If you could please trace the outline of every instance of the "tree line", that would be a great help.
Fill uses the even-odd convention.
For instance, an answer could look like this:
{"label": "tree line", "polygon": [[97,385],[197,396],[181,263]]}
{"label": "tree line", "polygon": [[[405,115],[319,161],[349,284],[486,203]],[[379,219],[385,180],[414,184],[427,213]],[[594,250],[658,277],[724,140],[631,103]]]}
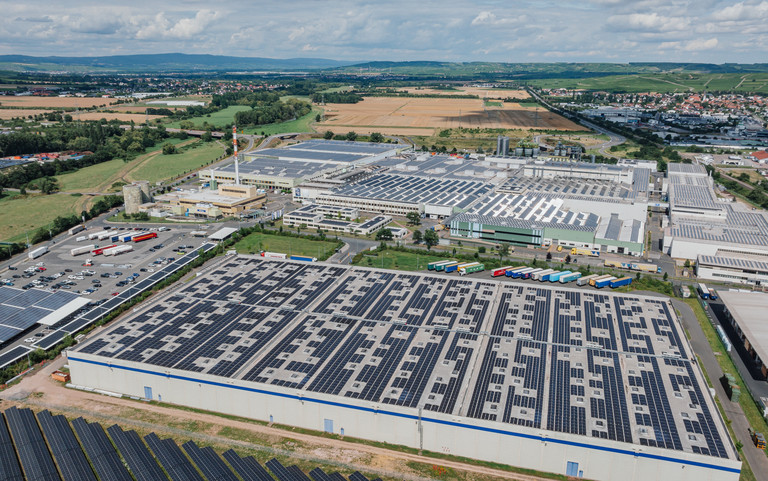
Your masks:
{"label": "tree line", "polygon": [[253,106],[252,110],[239,112],[235,115],[235,120],[237,125],[245,126],[250,125],[262,125],[287,121],[299,118],[311,112],[311,105],[304,101],[297,99],[290,98],[284,101],[278,99],[272,103]]}
{"label": "tree line", "polygon": [[355,104],[363,100],[362,96],[353,92],[339,92],[321,93],[320,92],[312,94],[311,98],[312,102],[317,103],[325,102],[330,103]]}

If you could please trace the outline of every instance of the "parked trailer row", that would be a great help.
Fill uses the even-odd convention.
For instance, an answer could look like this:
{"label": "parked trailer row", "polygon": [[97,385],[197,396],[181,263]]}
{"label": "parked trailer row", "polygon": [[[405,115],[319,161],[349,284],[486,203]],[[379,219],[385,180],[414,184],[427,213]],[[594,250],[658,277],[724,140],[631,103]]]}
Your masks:
{"label": "parked trailer row", "polygon": [[439,260],[441,261],[436,261],[428,263],[427,267],[429,271],[430,270],[436,270],[436,266],[453,262],[454,261],[448,260]]}
{"label": "parked trailer row", "polygon": [[577,248],[572,248],[571,251],[571,255],[584,255],[588,256],[597,257],[600,255],[600,251],[595,249]]}
{"label": "parked trailer row", "polygon": [[277,259],[287,259],[287,254],[281,253],[277,253],[265,251],[260,252],[261,257]]}
{"label": "parked trailer row", "polygon": [[99,232],[91,233],[87,236],[89,240],[102,239],[107,238],[103,236],[111,236],[113,232],[109,231],[101,231]]}
{"label": "parked trailer row", "polygon": [[97,248],[98,246],[94,244],[90,244],[92,245],[81,246],[83,247],[77,247],[70,250],[70,254],[73,256],[89,253],[93,250]]}
{"label": "parked trailer row", "polygon": [[48,252],[48,248],[47,246],[43,246],[33,250],[28,253],[28,258],[31,259],[36,259],[36,258],[41,256],[47,252]]}
{"label": "parked trailer row", "polygon": [[316,262],[318,258],[303,256],[290,256],[289,259],[292,260],[308,262]]}
{"label": "parked trailer row", "polygon": [[111,248],[117,247],[117,245],[116,244],[112,244],[104,247],[100,247],[95,249],[90,252],[94,255],[99,255],[103,254],[104,251]]}
{"label": "parked trailer row", "polygon": [[135,243],[137,242],[141,242],[146,240],[153,239],[158,237],[156,233],[155,232],[151,232],[146,234],[136,236],[131,239],[131,241]]}
{"label": "parked trailer row", "polygon": [[113,256],[132,251],[134,246],[128,244],[124,244],[108,249],[103,250],[103,256]]}
{"label": "parked trailer row", "polygon": [[73,235],[85,230],[85,227],[81,225],[77,225],[69,229],[68,232],[69,235]]}
{"label": "parked trailer row", "polygon": [[603,263],[605,267],[610,267],[622,269],[626,269],[636,271],[646,272],[661,273],[661,267],[651,263],[636,263],[616,261],[611,261],[607,260]]}
{"label": "parked trailer row", "polygon": [[484,264],[478,263],[471,263],[468,265],[464,265],[458,269],[459,275],[464,275],[482,271],[485,270]]}

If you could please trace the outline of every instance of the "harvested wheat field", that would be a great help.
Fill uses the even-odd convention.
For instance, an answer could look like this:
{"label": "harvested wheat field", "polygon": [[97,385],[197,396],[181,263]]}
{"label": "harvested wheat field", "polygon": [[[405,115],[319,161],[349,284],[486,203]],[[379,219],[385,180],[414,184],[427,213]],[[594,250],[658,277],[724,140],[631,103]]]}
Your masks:
{"label": "harvested wheat field", "polygon": [[97,120],[106,119],[107,121],[112,120],[118,120],[126,122],[133,121],[137,123],[144,123],[147,119],[150,121],[164,117],[159,115],[152,115],[124,113],[91,112],[83,112],[78,114],[74,113],[72,115],[75,120]]}
{"label": "harvested wheat field", "polygon": [[394,97],[368,97],[356,104],[327,104],[325,108],[325,121],[315,126],[319,130],[348,131],[353,130],[358,133],[373,131],[405,134],[412,133],[414,129],[485,128],[510,130],[515,129],[533,130],[538,129],[573,130],[584,130],[580,126],[560,116],[541,108],[537,109],[523,108],[515,103],[504,103],[502,107],[484,107],[483,99],[408,98]]}
{"label": "harvested wheat field", "polygon": [[37,109],[4,109],[0,108],[0,120],[6,120],[18,117],[23,117],[25,118],[31,115],[31,116],[52,112],[51,110]]}
{"label": "harvested wheat field", "polygon": [[0,106],[11,107],[40,108],[90,108],[103,105],[110,105],[116,102],[116,99],[110,98],[91,98],[69,97],[48,97],[26,96],[0,96]]}
{"label": "harvested wheat field", "polygon": [[497,99],[504,99],[509,98],[522,100],[529,99],[530,95],[525,90],[499,89],[495,89],[476,87],[457,87],[456,90],[444,90],[429,88],[407,87],[398,90],[412,94],[437,95],[449,96],[454,95],[475,95],[480,98]]}

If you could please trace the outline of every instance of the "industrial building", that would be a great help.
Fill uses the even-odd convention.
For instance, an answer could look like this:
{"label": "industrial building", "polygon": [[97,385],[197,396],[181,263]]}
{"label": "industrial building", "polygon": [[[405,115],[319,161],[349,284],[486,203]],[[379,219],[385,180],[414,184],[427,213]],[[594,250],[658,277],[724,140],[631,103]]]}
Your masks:
{"label": "industrial building", "polygon": [[569,162],[543,161],[539,160],[525,165],[522,169],[522,174],[528,177],[545,178],[543,179],[560,177],[571,178],[581,178],[588,179],[607,180],[619,183],[632,184],[634,170],[631,166],[621,165],[597,164],[582,162]]}
{"label": "industrial building", "polygon": [[359,217],[359,211],[354,208],[327,206],[308,204],[288,213],[283,216],[283,224],[290,227],[304,226],[308,229],[319,229],[332,232],[364,235],[368,235],[379,230],[391,222],[392,218],[383,214],[360,222],[353,221]]}
{"label": "industrial building", "polygon": [[[167,202],[172,215],[190,217],[219,218],[225,216],[240,216],[252,210],[262,208],[266,203],[266,195],[254,186],[230,184],[219,185],[214,181],[210,189],[205,189],[189,191],[177,191],[158,196],[156,200]],[[158,207],[157,203],[152,207]]]}
{"label": "industrial building", "polygon": [[726,290],[718,290],[720,298],[725,306],[724,314],[743,343],[744,348],[754,363],[761,371],[763,376],[768,378],[768,367],[765,362],[768,358],[768,325],[765,321],[765,314],[768,309],[768,294],[761,293]]}
{"label": "industrial building", "polygon": [[[241,183],[265,189],[292,189],[305,182],[340,175],[395,155],[407,146],[394,144],[318,140],[314,139],[283,148],[269,148],[242,154],[242,160],[239,164],[239,175]],[[203,170],[198,173],[201,180],[208,181],[215,179],[219,182],[235,183],[236,169],[234,163],[221,168]]]}
{"label": "industrial building", "polygon": [[329,193],[317,195],[317,203],[323,205],[357,208],[361,211],[403,216],[410,212],[418,212],[432,218],[445,218],[455,213],[463,211],[492,191],[492,185],[482,181],[432,178],[412,175],[401,175],[385,173],[373,175],[359,182],[341,187]]}
{"label": "industrial building", "polygon": [[768,261],[737,257],[698,255],[696,263],[696,275],[699,279],[760,286],[768,285]]}
{"label": "industrial building", "polygon": [[570,247],[584,247],[608,252],[628,254],[639,256],[644,253],[644,236],[648,202],[648,169],[639,169],[632,175],[637,181],[629,185],[600,179],[541,178],[514,176],[496,188],[496,193],[487,197],[465,212],[450,219],[451,235],[533,247],[549,246],[554,244]]}
{"label": "industrial building", "polygon": [[67,353],[73,384],[212,411],[539,470],[600,480],[625,479],[738,480],[741,464],[669,299],[433,275],[230,256],[216,260],[191,282],[144,305]]}

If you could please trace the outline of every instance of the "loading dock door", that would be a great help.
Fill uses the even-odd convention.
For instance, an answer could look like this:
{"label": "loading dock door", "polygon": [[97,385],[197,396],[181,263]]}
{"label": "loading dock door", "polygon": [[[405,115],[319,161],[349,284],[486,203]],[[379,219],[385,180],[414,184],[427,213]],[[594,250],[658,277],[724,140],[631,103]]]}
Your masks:
{"label": "loading dock door", "polygon": [[331,419],[324,419],[324,431],[328,433],[333,433],[333,420]]}
{"label": "loading dock door", "polygon": [[145,398],[150,400],[153,399],[152,394],[152,388],[147,386],[145,386],[144,389]]}

